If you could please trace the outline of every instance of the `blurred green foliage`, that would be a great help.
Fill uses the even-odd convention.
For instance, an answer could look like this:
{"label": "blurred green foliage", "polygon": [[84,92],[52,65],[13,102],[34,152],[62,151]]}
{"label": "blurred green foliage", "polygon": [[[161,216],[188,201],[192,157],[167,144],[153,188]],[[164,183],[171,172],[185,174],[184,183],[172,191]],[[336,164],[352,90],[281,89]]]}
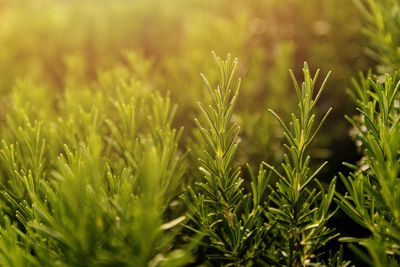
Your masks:
{"label": "blurred green foliage", "polygon": [[94,87],[81,87],[78,92],[73,86],[56,95],[44,87],[37,86],[29,80],[18,83],[7,100],[6,111],[7,128],[2,131],[2,143],[0,152],[2,229],[0,256],[4,266],[138,266],[151,265],[180,266],[191,260],[189,254],[170,246],[177,234],[172,228],[184,220],[183,216],[175,217],[173,201],[182,189],[182,182],[185,166],[182,153],[177,151],[177,144],[182,133],[170,127],[176,107],[158,94],[147,92],[134,79],[124,80],[122,75],[104,72],[102,81],[98,81]]}
{"label": "blurred green foliage", "polygon": [[[287,72],[289,68],[300,69],[306,59],[313,66],[318,65],[323,70],[335,70],[326,98],[322,99],[321,106],[343,106],[346,101],[344,91],[350,74],[359,69],[364,69],[366,61],[362,56],[360,26],[360,21],[355,5],[348,5],[348,0],[308,1],[285,0],[219,1],[178,0],[170,1],[162,0],[140,1],[133,0],[69,1],[40,1],[4,0],[0,6],[0,48],[2,52],[0,59],[1,72],[0,91],[9,92],[16,78],[27,76],[57,91],[71,85],[71,79],[83,84],[90,83],[98,77],[102,70],[116,67],[131,66],[137,78],[150,87],[164,92],[171,91],[171,97],[179,106],[176,122],[189,130],[194,127],[191,119],[196,113],[196,99],[204,96],[197,74],[212,67],[212,61],[208,60],[210,51],[214,50],[219,54],[231,53],[242,59],[237,73],[247,82],[242,85],[242,97],[238,104],[238,120],[243,124],[241,135],[245,141],[238,163],[259,161],[267,156],[269,160],[278,161],[282,158],[279,142],[281,137],[275,123],[265,109],[266,105],[286,116],[295,104],[291,95]],[[344,110],[340,109],[332,115],[333,126],[328,128],[327,132],[335,132],[334,136],[344,136],[345,128],[341,118]],[[326,136],[323,146],[328,148],[336,137]],[[327,158],[330,153],[320,153],[320,157]],[[347,6],[338,12],[336,6]]]}

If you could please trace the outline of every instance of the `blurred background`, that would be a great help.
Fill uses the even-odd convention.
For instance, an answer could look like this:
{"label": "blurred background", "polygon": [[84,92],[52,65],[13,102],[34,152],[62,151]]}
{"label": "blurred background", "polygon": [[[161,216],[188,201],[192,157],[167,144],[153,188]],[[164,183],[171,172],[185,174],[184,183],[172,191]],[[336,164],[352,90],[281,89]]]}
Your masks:
{"label": "blurred background", "polygon": [[239,59],[239,76],[243,79],[237,117],[242,127],[243,144],[240,162],[250,162],[257,165],[260,160],[274,161],[282,158],[279,141],[282,137],[280,129],[274,130],[276,124],[266,109],[271,108],[284,117],[295,109],[295,96],[287,71],[291,67],[300,80],[302,63],[307,60],[312,69],[321,68],[323,76],[329,71],[333,72],[320,108],[324,112],[330,105],[335,109],[324,129],[314,156],[322,159],[329,158],[332,166],[337,167],[337,157],[342,161],[345,156],[353,153],[347,142],[348,125],[343,119],[343,114],[352,112],[352,107],[345,92],[350,78],[358,70],[365,70],[369,64],[363,52],[364,39],[361,33],[362,20],[356,7],[346,0],[305,1],[289,0],[253,0],[249,1],[229,0],[153,0],[149,1],[125,0],[1,0],[0,5],[0,88],[2,94],[7,94],[19,79],[29,79],[48,88],[56,94],[68,87],[82,88],[97,82],[102,72],[113,70],[141,81],[148,90],[170,91],[174,102],[179,105],[175,124],[185,126],[188,135],[193,127],[193,118],[197,113],[197,100],[207,100],[207,93],[199,75],[201,71],[213,82],[214,66],[210,51],[213,50],[223,58],[228,52]]}
{"label": "blurred background", "polygon": [[[224,58],[228,52],[239,59],[239,76],[243,79],[235,118],[241,126],[240,135],[242,142],[236,164],[243,165],[248,162],[255,168],[263,161],[278,165],[283,155],[282,145],[283,139],[281,130],[266,108],[271,108],[286,119],[296,107],[296,98],[288,73],[290,67],[300,82],[302,62],[307,61],[313,71],[320,67],[322,76],[333,72],[318,108],[321,114],[331,106],[334,110],[323,127],[312,150],[312,155],[316,161],[330,161],[319,178],[328,183],[339,171],[346,172],[342,165],[343,160],[354,164],[359,157],[349,135],[350,125],[344,120],[344,114],[352,115],[354,108],[346,93],[350,79],[359,70],[367,70],[371,63],[363,51],[366,41],[361,32],[363,20],[356,7],[349,0],[246,0],[147,0],[0,0],[0,92],[4,99],[15,90],[25,90],[28,99],[34,94],[34,88],[45,88],[57,99],[66,88],[73,88],[77,104],[85,102],[85,90],[96,90],[107,78],[106,72],[123,79],[132,77],[141,82],[143,90],[170,92],[172,100],[178,107],[174,123],[176,127],[184,126],[185,130],[181,146],[182,151],[197,149],[193,118],[198,116],[197,101],[207,102],[208,96],[199,73],[204,73],[213,83],[215,75],[211,49]],[[189,155],[188,181],[196,176],[197,160]],[[338,214],[333,223],[342,232],[350,231],[347,222]],[[0,118],[4,121],[7,112],[4,103],[0,110]],[[21,86],[21,81],[27,81],[38,86]]]}

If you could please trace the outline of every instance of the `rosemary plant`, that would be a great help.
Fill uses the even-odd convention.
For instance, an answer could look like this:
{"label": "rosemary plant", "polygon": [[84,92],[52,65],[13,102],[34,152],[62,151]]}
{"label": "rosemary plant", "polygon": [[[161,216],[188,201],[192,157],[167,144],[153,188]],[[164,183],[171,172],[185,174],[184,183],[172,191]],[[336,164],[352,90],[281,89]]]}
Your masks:
{"label": "rosemary plant", "polygon": [[354,127],[354,136],[359,143],[363,153],[363,157],[359,166],[348,164],[354,171],[348,178],[340,174],[342,180],[346,187],[348,194],[343,195],[337,194],[338,200],[337,202],[346,214],[361,226],[369,230],[370,236],[366,238],[341,238],[342,241],[359,243],[368,250],[370,256],[353,246],[371,266],[398,266],[400,262],[400,199],[399,170],[400,128],[399,124],[400,118],[398,101],[398,93],[400,86],[400,81],[397,71],[393,76],[386,74],[383,81],[375,79],[370,75],[366,77],[361,75],[360,82],[353,81],[355,89],[352,95],[357,101],[358,107],[358,114],[354,118],[346,117]]}
{"label": "rosemary plant", "polygon": [[357,114],[352,117],[345,117],[353,126],[352,134],[362,154],[360,162],[356,165],[344,163],[354,171],[347,177],[340,175],[347,191],[345,194],[337,194],[337,202],[345,213],[358,224],[369,231],[369,236],[360,237],[351,237],[341,238],[342,241],[351,242],[351,247],[360,255],[363,260],[371,266],[398,266],[400,262],[400,216],[399,155],[400,144],[399,131],[399,98],[398,94],[400,83],[398,71],[400,64],[398,49],[398,43],[400,39],[399,22],[399,1],[356,0],[355,2],[368,21],[365,32],[372,42],[367,51],[378,63],[376,70],[379,73],[386,73],[379,76],[372,75],[371,71],[364,76],[361,72],[358,80],[352,79],[353,89],[348,92],[357,105]]}
{"label": "rosemary plant", "polygon": [[[33,97],[22,94],[17,89],[10,99],[8,123],[10,131],[2,133],[3,139],[0,152],[1,192],[2,217],[0,221],[0,265],[5,266],[183,266],[192,260],[190,250],[182,246],[170,246],[180,231],[179,223],[186,219],[169,205],[181,190],[184,169],[183,156],[176,150],[181,133],[172,128],[171,124],[175,109],[168,97],[164,98],[157,94],[136,94],[138,83],[121,82],[118,87],[106,87],[95,90],[82,89],[82,93],[87,94],[93,103],[75,101],[76,107],[72,110],[68,105],[68,94],[75,93],[74,88],[66,89],[64,98],[50,98],[54,105],[60,106],[58,119],[50,112],[39,113],[35,111],[46,111],[47,105],[40,106],[47,93],[45,89],[38,88]],[[41,121],[32,121],[32,118],[39,118],[40,113]],[[112,112],[103,107],[115,107]],[[104,98],[108,93],[111,98]],[[29,116],[22,116],[30,111]]]}
{"label": "rosemary plant", "polygon": [[399,1],[385,0],[353,0],[353,1],[359,9],[366,19],[368,24],[364,28],[364,32],[370,41],[370,45],[366,50],[368,55],[380,64],[377,67],[378,73],[390,73],[399,69],[400,65],[400,54],[398,49],[398,45],[400,41],[400,15],[399,11],[400,5]]}
{"label": "rosemary plant", "polygon": [[[325,166],[326,162],[314,171],[310,171],[310,157],[308,153],[308,149],[331,110],[327,111],[316,127],[314,125],[316,118],[314,109],[322,93],[330,74],[327,75],[318,91],[314,92],[315,85],[319,74],[319,69],[312,78],[306,62],[303,69],[304,82],[299,86],[292,71],[290,71],[299,103],[299,115],[292,114],[292,120],[287,126],[278,115],[271,110],[270,111],[276,118],[284,129],[284,135],[288,143],[284,145],[288,153],[284,157],[282,165],[284,173],[279,172],[276,168],[266,163],[263,163],[279,177],[275,187],[269,186],[272,192],[269,198],[271,202],[267,215],[269,221],[275,224],[274,234],[278,237],[273,247],[272,252],[279,266],[304,266],[322,263],[318,249],[337,236],[332,229],[327,228],[327,223],[334,213],[329,210],[335,191],[336,178],[332,180],[326,193],[317,176],[320,171]],[[337,266],[343,264],[338,261]]]}
{"label": "rosemary plant", "polygon": [[[348,266],[342,249],[332,256],[325,245],[339,235],[327,224],[336,211],[332,205],[337,179],[321,179],[321,170],[327,163],[316,166],[310,156],[310,147],[331,110],[318,119],[316,109],[330,74],[317,89],[319,70],[312,76],[306,63],[303,68],[304,82],[299,85],[293,73],[287,76],[286,70],[300,58],[308,54],[324,68],[335,69],[334,87],[341,88],[353,66],[365,67],[369,62],[360,57],[359,19],[350,7],[337,12],[337,7],[347,4],[348,0],[272,1],[259,0],[201,1],[137,1],[130,6],[126,0],[102,1],[97,5],[81,0],[59,1],[5,0],[0,3],[0,94],[0,266],[171,266],[203,265],[226,266]],[[352,243],[353,248],[373,266],[400,266],[400,190],[399,186],[400,116],[399,91],[400,48],[400,0],[353,0],[368,21],[364,31],[371,41],[367,53],[378,63],[375,77],[370,73],[354,83],[358,114],[348,119],[354,127],[352,132],[363,156],[358,166],[346,164],[354,170],[349,177],[339,174],[348,192],[336,193],[336,202],[350,218],[370,232],[366,238],[347,237],[340,240]],[[240,71],[247,79],[244,85],[236,77],[239,62],[228,55],[225,60],[214,55],[216,71],[197,80],[198,69],[209,69],[205,46],[221,51],[232,51],[244,59]],[[290,76],[293,81],[299,109],[286,123],[283,119],[292,111],[292,101],[281,102],[289,98]],[[344,131],[340,120],[335,120],[335,132],[322,137],[340,142],[347,139],[336,134]],[[192,115],[197,109],[192,100],[204,95],[199,105],[200,117],[192,123]],[[183,136],[182,127],[195,128],[195,137]],[[332,94],[333,102],[342,100],[342,94]],[[341,158],[341,153],[332,153],[333,160]],[[181,106],[178,112],[170,97]],[[282,128],[286,144],[281,147]],[[272,116],[265,110],[265,106],[272,108]],[[200,90],[202,81],[208,91]],[[182,143],[192,151],[184,152]],[[148,31],[136,25],[148,25]],[[345,22],[353,27],[341,27]]]}
{"label": "rosemary plant", "polygon": [[203,74],[202,77],[212,97],[213,103],[207,107],[199,102],[199,106],[205,119],[205,126],[196,119],[196,124],[203,138],[203,152],[199,157],[200,165],[199,169],[203,174],[205,182],[197,182],[197,192],[189,187],[187,194],[182,196],[189,209],[189,215],[194,226],[187,225],[189,228],[200,234],[203,238],[203,247],[209,261],[215,264],[223,264],[227,266],[240,266],[254,264],[262,259],[265,247],[264,240],[269,228],[264,224],[263,214],[265,207],[262,199],[268,183],[268,177],[266,171],[261,167],[257,177],[252,174],[252,194],[245,195],[242,185],[243,181],[240,177],[240,169],[231,167],[240,141],[238,139],[239,127],[237,123],[231,121],[234,110],[238,97],[240,81],[233,88],[233,83],[237,67],[237,59],[232,60],[229,54],[225,61],[213,54],[218,72],[218,84],[214,90]]}

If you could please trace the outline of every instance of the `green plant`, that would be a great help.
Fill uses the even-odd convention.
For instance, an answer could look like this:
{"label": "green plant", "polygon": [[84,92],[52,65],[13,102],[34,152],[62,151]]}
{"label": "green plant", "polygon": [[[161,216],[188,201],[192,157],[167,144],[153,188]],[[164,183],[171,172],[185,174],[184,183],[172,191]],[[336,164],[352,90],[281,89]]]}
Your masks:
{"label": "green plant", "polygon": [[359,142],[363,157],[359,166],[348,164],[354,171],[348,178],[340,174],[342,180],[346,187],[348,194],[343,195],[337,194],[338,200],[337,202],[346,214],[363,227],[369,230],[370,236],[366,238],[341,238],[342,241],[359,243],[367,249],[370,257],[363,255],[372,266],[398,266],[400,254],[400,205],[399,166],[398,155],[400,147],[399,130],[400,132],[399,119],[398,94],[400,82],[397,72],[392,76],[387,73],[382,81],[370,74],[366,77],[361,74],[359,83],[353,80],[355,89],[353,95],[357,102],[357,107],[358,114],[352,118],[346,117],[354,127],[354,137]]}
{"label": "green plant", "polygon": [[[333,229],[327,228],[327,223],[334,213],[329,210],[335,191],[336,179],[332,180],[326,193],[316,176],[324,166],[326,162],[313,172],[310,169],[310,157],[308,153],[308,149],[331,110],[327,111],[319,124],[315,127],[316,116],[313,111],[322,93],[330,73],[326,77],[318,91],[314,92],[315,85],[319,74],[319,69],[313,78],[306,63],[303,68],[304,80],[300,88],[292,71],[290,72],[298,99],[299,115],[292,114],[292,119],[289,125],[285,124],[277,114],[270,110],[280,123],[284,130],[284,135],[288,143],[284,145],[288,153],[284,155],[282,166],[284,173],[280,173],[271,165],[263,163],[277,175],[278,181],[274,187],[270,186],[272,192],[269,197],[271,204],[266,215],[271,224],[275,224],[274,233],[277,237],[277,241],[274,245],[272,251],[280,266],[303,266],[322,263],[318,249],[337,236]],[[344,262],[338,262],[337,266],[349,264]]]}
{"label": "green plant", "polygon": [[[361,237],[350,237],[340,238],[345,242],[352,242],[351,246],[370,266],[398,266],[400,261],[399,252],[400,241],[399,220],[400,209],[399,182],[398,174],[399,170],[398,154],[400,142],[398,120],[399,122],[398,92],[400,83],[397,71],[399,67],[399,53],[397,45],[400,35],[397,25],[399,25],[399,2],[390,0],[378,1],[372,0],[360,1],[354,1],[369,23],[363,31],[370,38],[371,44],[367,49],[368,54],[378,62],[376,72],[385,74],[377,76],[370,71],[365,75],[360,72],[359,79],[352,79],[353,90],[348,91],[357,106],[357,114],[352,117],[346,117],[353,127],[352,135],[362,154],[362,158],[357,165],[345,163],[353,172],[347,177],[341,173],[340,176],[347,192],[343,194],[337,193],[336,201],[344,212],[359,225],[366,229],[369,234]],[[355,242],[361,246],[354,245]]]}
{"label": "green plant", "polygon": [[[238,60],[231,61],[229,54],[225,61],[214,55],[218,71],[218,84],[214,90],[206,78],[202,77],[213,99],[213,104],[206,107],[199,102],[207,127],[195,120],[202,137],[203,152],[199,155],[200,169],[204,177],[204,182],[198,182],[195,191],[189,186],[188,193],[182,196],[189,209],[189,216],[192,222],[186,226],[203,237],[202,253],[206,254],[210,263],[236,266],[256,264],[278,266],[303,266],[316,264],[323,265],[321,248],[338,235],[327,227],[327,222],[335,212],[329,210],[334,195],[336,179],[331,180],[327,193],[316,177],[325,163],[314,172],[310,171],[310,158],[307,154],[308,149],[322,124],[329,114],[330,109],[315,128],[314,124],[316,116],[313,111],[329,76],[329,73],[314,98],[314,89],[319,72],[312,78],[306,63],[303,69],[305,79],[300,89],[292,72],[291,74],[298,97],[300,112],[299,119],[293,113],[290,125],[286,126],[277,114],[271,111],[281,124],[284,130],[284,134],[289,144],[285,146],[289,153],[282,164],[285,174],[281,174],[273,167],[265,163],[261,164],[257,178],[248,165],[251,191],[247,193],[244,184],[244,180],[240,178],[240,169],[231,166],[239,143],[238,138],[239,129],[237,123],[231,121],[233,111],[237,100],[240,80],[235,90],[231,89]],[[328,257],[327,266],[348,266],[349,262],[343,260],[341,249],[335,255]],[[273,187],[269,182],[271,173],[278,175],[278,182]],[[267,166],[272,172],[268,173],[263,166]],[[267,187],[270,193],[267,197]]]}
{"label": "green plant", "polygon": [[198,120],[194,120],[202,136],[203,152],[199,157],[200,165],[199,169],[202,173],[205,181],[196,183],[198,193],[189,187],[188,194],[182,196],[189,209],[189,215],[196,228],[188,227],[202,235],[208,259],[211,263],[237,266],[253,264],[262,256],[265,246],[263,242],[269,230],[263,219],[263,213],[266,207],[262,201],[268,181],[266,171],[261,167],[257,178],[252,173],[252,194],[244,194],[242,185],[243,181],[240,177],[240,168],[232,168],[232,162],[236,153],[239,143],[238,137],[239,127],[237,123],[232,123],[231,120],[239,93],[240,79],[233,88],[233,82],[237,66],[237,59],[232,60],[229,54],[226,60],[222,60],[213,53],[218,71],[218,84],[214,90],[207,79],[202,75],[206,86],[212,96],[213,104],[206,107],[202,103],[198,103],[205,119],[206,128]]}
{"label": "green plant", "polygon": [[[179,224],[186,218],[176,210],[175,215],[170,204],[181,190],[183,173],[185,169],[184,158],[176,148],[182,131],[176,131],[171,125],[175,110],[168,97],[164,98],[157,93],[137,93],[138,83],[119,80],[119,87],[104,87],[96,90],[84,89],[80,93],[86,93],[90,99],[94,100],[91,104],[82,99],[82,103],[75,101],[75,107],[68,106],[69,95],[77,89],[69,88],[65,93],[66,97],[46,98],[47,90],[27,82],[15,88],[9,102],[8,131],[4,131],[0,154],[2,220],[0,224],[0,262],[6,266],[183,266],[192,260],[189,248],[171,245],[181,230]],[[44,105],[43,99],[60,106],[58,117],[45,109],[53,105]],[[34,95],[27,95],[18,90],[36,88]],[[42,117],[40,122],[35,120],[39,113]]]}
{"label": "green plant", "polygon": [[[347,0],[248,0],[152,0],[102,0],[95,3],[90,0],[3,0],[0,4],[0,248],[0,266],[183,266],[189,264],[252,266],[348,265],[343,248],[333,255],[328,253],[338,234],[326,224],[332,216],[339,217],[331,203],[336,184],[332,178],[338,171],[336,164],[356,152],[347,150],[346,123],[341,117],[347,108],[345,95],[339,90],[346,88],[348,77],[369,63],[362,55],[361,20]],[[400,68],[399,2],[395,0],[353,0],[369,22],[364,31],[372,42],[368,52],[378,63],[377,73],[390,72],[388,77],[367,75],[375,81],[362,77],[355,96],[360,99],[360,112],[367,112],[371,122],[359,115],[350,120],[356,126],[353,132],[365,156],[349,178],[341,177],[349,190],[336,200],[354,220],[369,229],[377,223],[369,238],[347,240],[361,243],[369,252],[373,264],[388,265],[398,263],[398,233],[397,176],[396,166],[398,99],[394,72]],[[336,71],[329,84],[334,90],[313,90],[319,83],[304,64],[303,72],[305,80],[302,86],[295,84],[300,111],[291,117],[294,104],[289,90],[291,77],[299,76],[304,59],[316,66]],[[197,73],[211,68],[212,62],[207,58],[210,48],[222,53],[231,52],[241,58],[240,66],[229,55],[225,61],[215,56],[217,71],[208,73],[207,79],[197,79]],[[320,128],[327,115],[317,124],[317,115],[328,106],[338,106],[337,111],[329,116],[329,126]],[[201,99],[201,117],[194,124],[191,119],[197,115],[196,99]],[[236,85],[236,73],[247,82]],[[208,95],[199,86],[203,81],[207,85]],[[279,115],[269,116],[266,105]],[[289,77],[286,71],[291,67],[295,70]]]}
{"label": "green plant", "polygon": [[364,28],[364,34],[368,37],[372,44],[367,49],[367,54],[380,64],[377,69],[379,73],[390,73],[399,69],[400,65],[400,51],[398,48],[398,44],[400,41],[400,5],[397,1],[389,0],[353,0],[366,19],[368,23]]}

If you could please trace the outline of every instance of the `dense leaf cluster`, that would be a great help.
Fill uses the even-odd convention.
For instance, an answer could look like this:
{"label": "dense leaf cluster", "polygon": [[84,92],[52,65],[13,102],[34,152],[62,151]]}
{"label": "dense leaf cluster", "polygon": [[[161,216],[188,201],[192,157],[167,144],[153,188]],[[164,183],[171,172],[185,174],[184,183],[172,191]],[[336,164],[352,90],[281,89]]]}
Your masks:
{"label": "dense leaf cluster", "polygon": [[[364,32],[371,42],[368,53],[377,63],[374,69],[353,80],[349,94],[357,106],[355,115],[346,117],[352,127],[351,134],[362,156],[358,163],[344,163],[351,170],[347,176],[339,172],[339,180],[323,171],[328,162],[321,163],[313,150],[313,143],[319,140],[323,123],[330,120],[331,109],[321,104],[330,73],[322,81],[318,79],[320,71],[313,72],[304,62],[301,83],[298,77],[301,69],[285,73],[297,53],[322,60],[332,58],[325,53],[341,46],[336,43],[324,46],[312,45],[310,31],[291,32],[291,25],[308,19],[312,21],[314,35],[327,37],[332,25],[315,15],[316,1],[300,4],[292,0],[286,0],[293,22],[279,30],[281,12],[279,1],[220,2],[204,8],[201,1],[194,3],[186,17],[180,17],[174,5],[158,0],[151,4],[138,4],[135,10],[126,7],[122,0],[100,5],[94,11],[72,1],[61,9],[59,3],[27,1],[26,7],[17,0],[7,1],[1,13],[8,21],[0,19],[0,46],[5,52],[0,58],[0,68],[8,78],[0,78],[0,90],[5,92],[0,108],[0,266],[291,266],[350,266],[352,260],[342,247],[329,247],[332,243],[344,242],[366,263],[372,266],[400,266],[400,260],[400,103],[399,2],[394,0],[353,0],[368,22]],[[232,50],[243,58],[243,70],[229,54],[225,60],[213,53],[216,69],[206,76],[201,75],[205,87],[200,86],[201,79],[193,78],[195,65],[205,71],[211,66],[204,58],[203,46]],[[367,229],[365,236],[345,237],[332,227],[332,220],[341,212],[357,226]],[[137,24],[126,23],[132,16],[142,23],[148,23],[154,9],[162,28],[152,28],[145,34]],[[184,141],[189,149],[179,144],[184,130],[176,125],[197,115],[193,133],[186,131]],[[21,26],[27,13],[44,9],[43,16],[28,29]],[[45,54],[37,39],[41,36],[43,43],[60,39],[66,28],[75,38],[47,46],[48,50]],[[189,86],[188,94],[166,93],[166,87]],[[175,27],[180,35],[178,45],[169,39],[167,30]],[[207,43],[199,38],[204,26],[209,35],[221,37]],[[123,48],[136,51],[106,57],[108,50]],[[96,28],[78,26],[72,19],[75,14],[89,25],[100,25]],[[101,22],[100,17],[117,24],[112,32]],[[278,12],[276,18],[261,15],[273,7]],[[342,63],[330,59],[335,70],[340,77]],[[329,10],[333,1],[325,1],[317,6],[322,10]],[[286,93],[288,78],[292,80],[295,94]],[[177,113],[174,97],[182,103],[183,111]],[[199,98],[197,113],[189,102]],[[267,98],[259,88],[271,87]],[[311,44],[306,48],[293,46],[304,42]],[[265,47],[276,53],[268,58]],[[242,86],[237,71],[246,78]],[[7,46],[18,38],[15,49]],[[297,96],[297,110],[293,104],[293,95]],[[21,57],[21,64],[9,64]],[[237,39],[225,38],[234,32]],[[264,67],[273,64],[265,74]],[[109,66],[119,59],[121,64]],[[178,58],[176,50],[183,50]],[[336,190],[342,184],[344,191]]]}

